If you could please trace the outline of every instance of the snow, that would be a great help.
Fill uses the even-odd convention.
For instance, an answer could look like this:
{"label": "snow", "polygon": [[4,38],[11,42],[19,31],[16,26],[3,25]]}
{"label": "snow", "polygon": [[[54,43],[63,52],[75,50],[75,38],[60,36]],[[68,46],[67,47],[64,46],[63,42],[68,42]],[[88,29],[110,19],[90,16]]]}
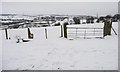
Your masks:
{"label": "snow", "polygon": [[0,30],[0,71],[2,71],[2,32]]}
{"label": "snow", "polygon": [[[27,30],[26,28],[22,29],[14,29],[8,30],[9,34],[10,40],[6,40],[4,31],[2,29],[0,32],[2,32],[2,41],[3,39],[2,46],[2,52],[3,50],[2,57],[3,55],[2,64],[2,69],[5,70],[117,70],[118,68],[118,36],[113,33],[113,31],[112,30],[112,35],[110,36],[105,37],[105,39],[75,39],[71,40],[63,38],[60,37],[60,26],[56,26],[58,27],[52,27],[34,28],[30,28],[32,33],[34,34],[34,39],[31,41],[27,43],[19,42],[21,43],[16,43],[16,36],[20,36],[25,39],[27,39]],[[118,23],[113,23],[113,27],[118,34]],[[44,30],[46,28],[48,32],[48,37],[46,40]]]}
{"label": "snow", "polygon": [[1,21],[1,23],[7,23],[12,22],[14,21]]}
{"label": "snow", "polygon": [[85,22],[85,24],[87,20],[85,19],[80,20],[81,23]]}

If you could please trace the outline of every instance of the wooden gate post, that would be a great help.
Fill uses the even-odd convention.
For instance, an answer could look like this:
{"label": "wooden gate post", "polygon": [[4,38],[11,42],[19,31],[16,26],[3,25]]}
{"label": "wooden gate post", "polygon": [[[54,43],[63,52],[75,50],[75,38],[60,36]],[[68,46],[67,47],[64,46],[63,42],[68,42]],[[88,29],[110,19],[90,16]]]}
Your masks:
{"label": "wooden gate post", "polygon": [[104,36],[103,34],[104,37],[108,35],[112,35],[111,34],[112,22],[106,20],[104,23],[104,34],[103,32]]}
{"label": "wooden gate post", "polygon": [[8,39],[8,35],[7,28],[5,28],[5,33],[7,41]]}
{"label": "wooden gate post", "polygon": [[105,21],[104,23],[104,27],[103,30],[104,28],[103,33],[103,37],[107,36],[107,31],[108,33],[107,29],[108,31],[107,26],[107,21]]}
{"label": "wooden gate post", "polygon": [[63,25],[64,31],[64,38],[67,38],[67,27],[66,27],[68,23],[64,23]]}

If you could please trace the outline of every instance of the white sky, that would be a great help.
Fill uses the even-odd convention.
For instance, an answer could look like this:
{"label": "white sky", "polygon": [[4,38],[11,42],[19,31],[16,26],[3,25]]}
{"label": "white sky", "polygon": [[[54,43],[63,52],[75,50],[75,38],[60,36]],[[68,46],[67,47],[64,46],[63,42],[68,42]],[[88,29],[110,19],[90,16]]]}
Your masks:
{"label": "white sky", "polygon": [[120,0],[0,0],[3,2],[116,2],[120,1]]}
{"label": "white sky", "polygon": [[69,14],[72,15],[70,14],[78,15],[76,14],[83,15],[96,15],[98,12],[98,15],[106,15],[108,14],[113,15],[117,13],[118,13],[118,2],[4,2],[7,0],[4,0],[2,4],[2,12],[4,13],[8,13],[23,14],[36,14],[34,15],[39,14]]}

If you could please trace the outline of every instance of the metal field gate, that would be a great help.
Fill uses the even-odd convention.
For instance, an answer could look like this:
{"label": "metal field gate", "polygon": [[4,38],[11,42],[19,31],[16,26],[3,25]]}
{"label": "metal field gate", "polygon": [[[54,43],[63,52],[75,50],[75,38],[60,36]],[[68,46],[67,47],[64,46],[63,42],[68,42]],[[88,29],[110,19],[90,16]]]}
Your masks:
{"label": "metal field gate", "polygon": [[84,24],[86,25],[65,25],[63,26],[64,30],[64,37],[67,38],[82,38],[86,39],[95,38],[102,38],[100,39],[104,38],[104,26],[103,25],[105,24],[97,25],[99,24],[94,25],[96,24],[88,24],[90,25]]}

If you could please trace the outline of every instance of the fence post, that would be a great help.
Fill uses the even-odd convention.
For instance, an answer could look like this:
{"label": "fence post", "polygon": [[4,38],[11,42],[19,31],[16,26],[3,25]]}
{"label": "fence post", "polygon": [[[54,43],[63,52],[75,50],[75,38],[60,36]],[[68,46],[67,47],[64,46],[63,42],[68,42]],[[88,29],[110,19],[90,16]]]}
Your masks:
{"label": "fence post", "polygon": [[30,37],[30,29],[28,27],[28,40]]}
{"label": "fence post", "polygon": [[28,29],[28,39],[33,39],[33,34],[31,33],[29,27]]}
{"label": "fence post", "polygon": [[8,35],[7,28],[5,28],[6,39],[8,39]]}
{"label": "fence post", "polygon": [[45,27],[45,36],[47,40],[47,29]]}
{"label": "fence post", "polygon": [[63,28],[61,24],[61,37],[63,37]]}
{"label": "fence post", "polygon": [[65,23],[63,24],[64,32],[64,38],[67,38],[67,27],[65,26],[69,23]]}
{"label": "fence post", "polygon": [[112,23],[111,22],[106,20],[104,23],[104,37],[108,35],[111,35],[111,31]]}

